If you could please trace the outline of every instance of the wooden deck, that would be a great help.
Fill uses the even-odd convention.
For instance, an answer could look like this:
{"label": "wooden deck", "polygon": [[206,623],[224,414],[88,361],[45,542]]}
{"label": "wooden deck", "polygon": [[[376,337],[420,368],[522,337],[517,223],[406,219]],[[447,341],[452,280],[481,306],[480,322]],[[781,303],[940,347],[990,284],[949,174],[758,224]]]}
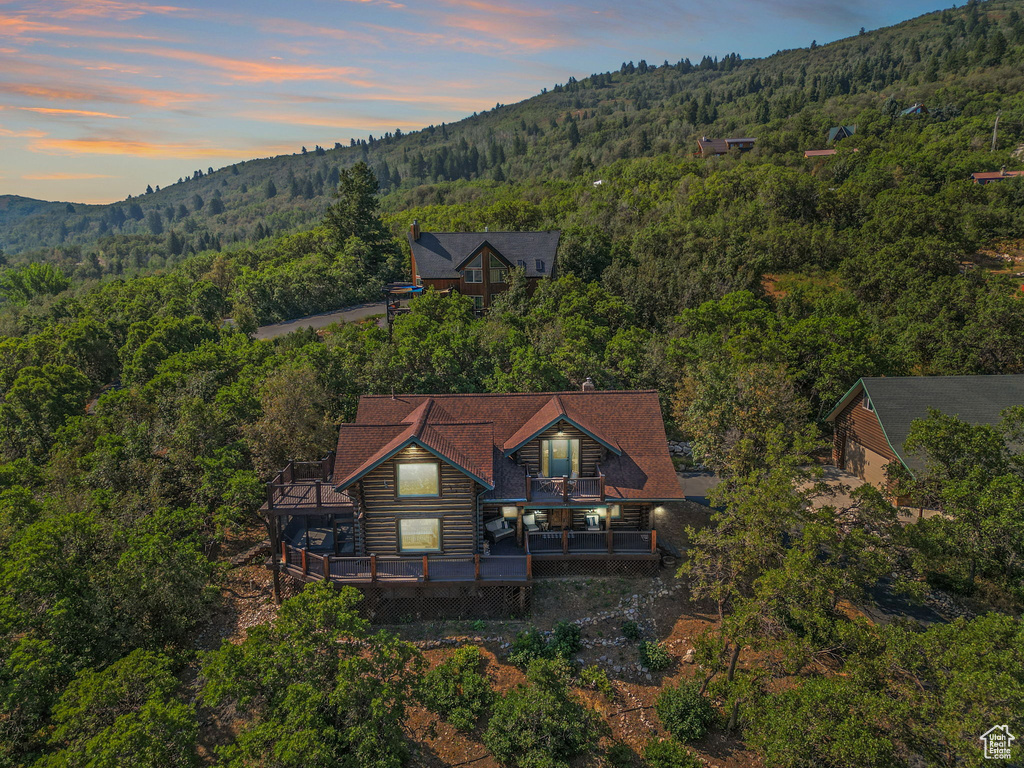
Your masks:
{"label": "wooden deck", "polygon": [[287,573],[305,580],[327,580],[352,585],[371,584],[487,582],[491,584],[512,584],[525,583],[531,579],[531,559],[529,555],[515,556],[451,556],[389,557],[373,555],[358,557],[339,557],[317,554],[282,543],[281,555],[283,568]]}

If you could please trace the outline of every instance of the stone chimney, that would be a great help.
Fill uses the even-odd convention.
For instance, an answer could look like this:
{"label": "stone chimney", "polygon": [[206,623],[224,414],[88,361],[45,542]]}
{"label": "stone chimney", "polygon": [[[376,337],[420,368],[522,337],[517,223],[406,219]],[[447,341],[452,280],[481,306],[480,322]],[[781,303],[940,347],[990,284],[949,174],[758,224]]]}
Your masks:
{"label": "stone chimney", "polygon": [[417,220],[413,220],[410,229],[410,233],[413,241],[418,241],[420,238],[420,227]]}
{"label": "stone chimney", "polygon": [[582,385],[582,392],[595,391],[596,387],[592,380],[592,378],[588,376],[585,380]]}
{"label": "stone chimney", "polygon": [[1005,177],[1007,172],[1005,167],[1007,166],[1003,165],[1000,171],[1000,175]]}

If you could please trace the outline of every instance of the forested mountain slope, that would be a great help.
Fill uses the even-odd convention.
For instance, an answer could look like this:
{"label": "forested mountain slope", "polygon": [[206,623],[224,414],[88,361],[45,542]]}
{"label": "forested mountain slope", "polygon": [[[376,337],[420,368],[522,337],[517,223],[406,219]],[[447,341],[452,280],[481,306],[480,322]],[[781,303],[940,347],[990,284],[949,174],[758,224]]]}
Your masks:
{"label": "forested mountain slope", "polygon": [[[337,183],[338,169],[365,159],[376,173],[385,191],[396,191],[396,205],[439,198],[443,191],[421,186],[458,180],[507,180],[532,188],[553,180],[572,184],[619,160],[665,155],[682,158],[693,153],[698,136],[756,135],[760,145],[748,162],[795,163],[799,151],[822,146],[829,126],[857,122],[863,139],[877,138],[886,132],[871,119],[885,104],[925,101],[933,112],[926,122],[930,140],[949,134],[947,140],[928,148],[937,155],[955,151],[962,161],[952,166],[943,156],[943,179],[1013,163],[1011,153],[1022,141],[1017,95],[1024,33],[1020,0],[1006,0],[933,14],[827,45],[779,53],[766,59],[744,60],[738,55],[658,65],[624,63],[621,69],[566,83],[518,104],[501,106],[455,123],[404,134],[398,132],[352,146],[310,149],[300,154],[245,162],[219,169],[185,169],[182,181],[113,205],[50,204],[0,196],[0,248],[8,254],[81,245],[99,255],[103,270],[117,273],[203,250],[299,229],[319,220]],[[997,151],[971,157],[1000,109],[1008,111]],[[78,251],[48,255],[70,265],[78,261]],[[955,127],[937,129],[934,124],[960,117]]]}

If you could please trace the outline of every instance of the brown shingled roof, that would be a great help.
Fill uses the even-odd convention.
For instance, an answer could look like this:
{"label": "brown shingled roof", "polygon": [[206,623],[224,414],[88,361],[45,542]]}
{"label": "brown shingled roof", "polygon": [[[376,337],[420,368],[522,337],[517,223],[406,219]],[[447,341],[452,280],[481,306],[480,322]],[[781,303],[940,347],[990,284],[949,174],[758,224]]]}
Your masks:
{"label": "brown shingled roof", "polygon": [[339,487],[346,487],[406,445],[416,442],[492,488],[486,497],[494,499],[525,499],[525,471],[504,455],[563,417],[610,447],[612,455],[602,465],[611,498],[658,500],[683,497],[668,453],[658,397],[656,391],[591,391],[585,392],[441,395],[362,396],[355,423],[341,426],[334,474]]}

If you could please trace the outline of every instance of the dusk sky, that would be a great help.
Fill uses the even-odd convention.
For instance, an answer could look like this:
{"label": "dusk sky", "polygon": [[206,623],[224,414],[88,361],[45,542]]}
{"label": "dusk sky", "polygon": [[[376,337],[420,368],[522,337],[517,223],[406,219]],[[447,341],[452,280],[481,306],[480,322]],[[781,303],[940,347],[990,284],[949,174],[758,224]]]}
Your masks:
{"label": "dusk sky", "polygon": [[218,0],[151,3],[115,0],[0,0],[0,192],[53,200],[107,202],[143,192],[147,184],[166,186],[196,169],[295,151],[359,137],[453,121],[500,103],[514,103],[558,82],[616,69],[626,60],[654,63],[736,52],[747,58],[845,37],[951,5],[937,0],[695,0],[592,0],[584,3],[499,0],[301,0],[297,2]]}

